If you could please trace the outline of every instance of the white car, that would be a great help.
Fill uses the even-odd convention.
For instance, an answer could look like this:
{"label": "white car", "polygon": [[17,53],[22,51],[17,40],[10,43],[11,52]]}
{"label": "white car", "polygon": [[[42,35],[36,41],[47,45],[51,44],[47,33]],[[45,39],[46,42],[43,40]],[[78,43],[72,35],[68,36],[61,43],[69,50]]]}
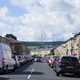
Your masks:
{"label": "white car", "polygon": [[12,57],[12,53],[11,49],[9,45],[5,43],[0,43],[0,71],[4,71],[13,70],[15,69],[15,61]]}

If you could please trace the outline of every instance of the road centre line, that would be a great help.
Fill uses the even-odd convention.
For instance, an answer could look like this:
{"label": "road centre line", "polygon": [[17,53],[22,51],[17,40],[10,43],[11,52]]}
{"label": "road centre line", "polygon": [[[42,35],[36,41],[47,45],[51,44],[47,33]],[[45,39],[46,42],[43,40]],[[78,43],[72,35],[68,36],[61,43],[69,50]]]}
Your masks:
{"label": "road centre line", "polygon": [[35,70],[32,68],[31,70],[31,74],[28,75],[27,80],[29,80],[31,78],[32,74]]}
{"label": "road centre line", "polygon": [[31,77],[31,73],[29,76],[28,74],[27,80],[29,80]]}

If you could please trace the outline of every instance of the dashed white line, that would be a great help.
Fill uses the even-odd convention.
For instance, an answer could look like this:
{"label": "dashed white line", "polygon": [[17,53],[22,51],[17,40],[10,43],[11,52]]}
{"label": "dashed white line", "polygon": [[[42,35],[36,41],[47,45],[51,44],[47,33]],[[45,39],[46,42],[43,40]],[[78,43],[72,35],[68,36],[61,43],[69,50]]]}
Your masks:
{"label": "dashed white line", "polygon": [[28,75],[27,80],[29,80],[31,78],[32,74],[34,71],[33,67],[31,70],[31,74]]}
{"label": "dashed white line", "polygon": [[31,77],[31,73],[29,76],[28,74],[27,80],[29,80]]}

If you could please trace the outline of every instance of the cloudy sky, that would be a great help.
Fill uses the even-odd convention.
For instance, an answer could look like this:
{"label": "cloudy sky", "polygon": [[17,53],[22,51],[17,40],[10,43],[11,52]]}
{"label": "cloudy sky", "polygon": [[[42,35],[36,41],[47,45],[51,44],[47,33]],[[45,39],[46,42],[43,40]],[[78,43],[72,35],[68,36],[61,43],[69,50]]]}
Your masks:
{"label": "cloudy sky", "polygon": [[19,40],[28,41],[54,41],[58,40],[56,41],[66,40],[75,34],[72,33],[76,33],[80,32],[80,0],[0,0],[0,35],[4,35],[8,33],[9,35],[9,33],[13,34],[17,36]]}

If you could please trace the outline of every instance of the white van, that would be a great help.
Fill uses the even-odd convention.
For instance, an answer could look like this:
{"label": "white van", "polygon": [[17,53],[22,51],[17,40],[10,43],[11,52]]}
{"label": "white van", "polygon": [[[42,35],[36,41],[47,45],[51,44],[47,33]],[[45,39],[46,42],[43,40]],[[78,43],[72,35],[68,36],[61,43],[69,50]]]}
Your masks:
{"label": "white van", "polygon": [[0,43],[0,71],[4,71],[13,70],[15,69],[15,61],[12,57],[12,54],[11,49],[9,45],[4,43]]}

